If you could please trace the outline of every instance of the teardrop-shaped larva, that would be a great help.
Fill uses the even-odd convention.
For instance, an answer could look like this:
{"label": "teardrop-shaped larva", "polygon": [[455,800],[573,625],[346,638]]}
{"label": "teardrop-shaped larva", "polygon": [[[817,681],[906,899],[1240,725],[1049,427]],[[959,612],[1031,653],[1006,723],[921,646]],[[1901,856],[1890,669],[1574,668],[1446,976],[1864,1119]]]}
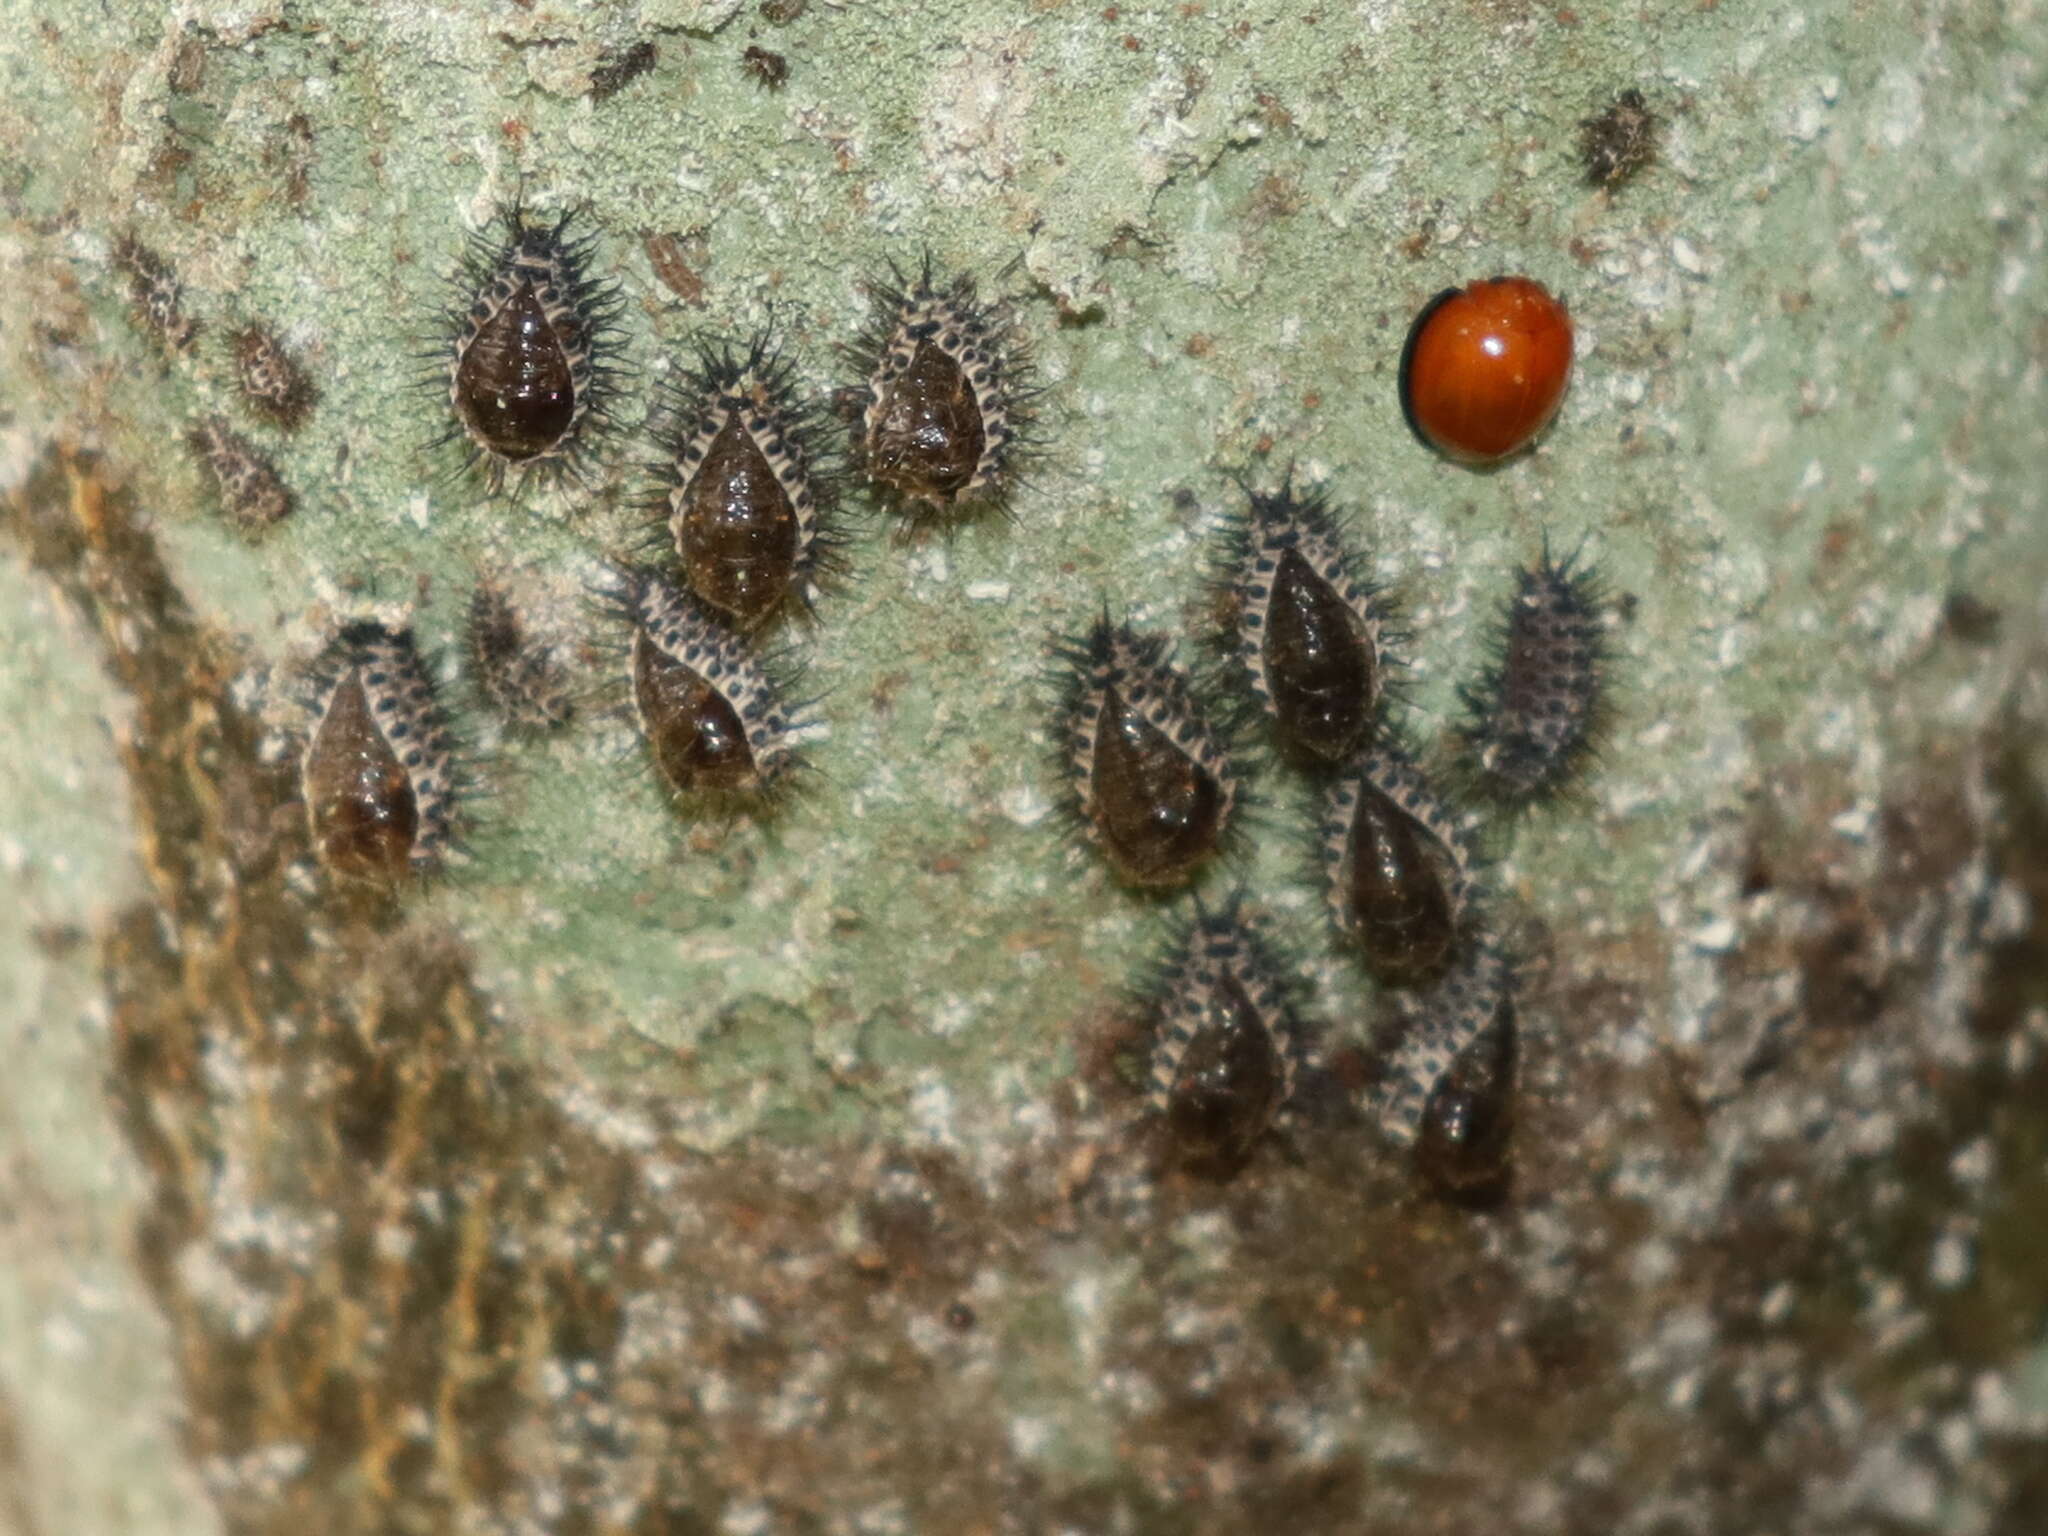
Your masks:
{"label": "teardrop-shaped larva", "polygon": [[503,238],[473,237],[459,277],[459,302],[447,318],[451,335],[435,359],[443,374],[454,421],[441,440],[461,440],[493,495],[501,489],[508,471],[549,476],[576,474],[598,438],[612,427],[611,408],[620,384],[618,318],[623,307],[615,288],[588,276],[596,236],[569,237],[574,210],[549,223],[531,222],[521,205],[505,210]]}
{"label": "teardrop-shaped larva", "polygon": [[1262,495],[1246,487],[1249,510],[1228,529],[1220,573],[1234,615],[1233,654],[1290,761],[1327,769],[1348,760],[1371,740],[1384,694],[1392,635],[1389,610],[1343,546],[1341,528],[1320,491],[1296,499],[1290,478],[1276,495]]}
{"label": "teardrop-shaped larva", "polygon": [[1222,1178],[1235,1174],[1284,1110],[1293,1092],[1305,1035],[1281,966],[1235,897],[1222,912],[1202,912],[1167,953],[1143,1002],[1151,1025],[1147,1105],[1184,1161],[1194,1170]]}
{"label": "teardrop-shaped larva", "polygon": [[1478,790],[1509,806],[1523,806],[1567,790],[1595,748],[1604,719],[1606,650],[1600,581],[1593,571],[1575,568],[1578,554],[1553,562],[1546,545],[1536,566],[1518,572],[1518,586],[1495,637],[1497,661],[1480,683],[1462,691],[1467,717],[1463,732]]}
{"label": "teardrop-shaped larva", "polygon": [[1391,741],[1382,741],[1359,759],[1329,791],[1321,834],[1327,905],[1338,931],[1355,943],[1369,972],[1385,986],[1413,986],[1442,974],[1456,951],[1469,896],[1468,858],[1453,821],[1407,754]]}
{"label": "teardrop-shaped larva", "polygon": [[962,274],[943,286],[935,285],[928,256],[913,286],[897,271],[893,281],[868,284],[876,308],[869,330],[848,352],[862,376],[854,395],[853,465],[914,521],[949,520],[976,504],[1004,507],[1016,481],[1018,461],[1035,396],[1030,359],[1003,305],[979,303],[973,278]]}
{"label": "teardrop-shaped larva", "polygon": [[315,853],[330,870],[345,878],[392,884],[408,873],[428,871],[440,861],[448,846],[455,795],[456,766],[452,738],[409,629],[393,630],[371,620],[344,627],[325,655],[316,674],[316,721],[301,761],[301,785]]}
{"label": "teardrop-shaped larva", "polygon": [[1513,968],[1497,943],[1481,936],[1463,948],[1457,964],[1433,988],[1410,999],[1403,1010],[1401,1038],[1387,1060],[1376,1107],[1381,1130],[1396,1144],[1409,1148],[1418,1176],[1433,1193],[1464,1203],[1485,1203],[1503,1191],[1508,1177],[1518,1045]]}
{"label": "teardrop-shaped larva", "polygon": [[765,328],[738,359],[728,348],[700,347],[696,368],[682,372],[669,394],[660,473],[665,483],[659,506],[685,582],[695,595],[744,629],[771,621],[792,600],[804,602],[814,576],[833,564],[838,541],[830,520],[832,487],[813,413],[797,397],[791,363],[780,355]]}
{"label": "teardrop-shaped larva", "polygon": [[628,677],[635,713],[652,758],[667,783],[681,796],[771,798],[786,787],[801,761],[797,734],[802,724],[786,697],[787,679],[779,679],[732,628],[664,576],[648,571],[622,571],[610,598],[629,628]]}
{"label": "teardrop-shaped larva", "polygon": [[1063,664],[1062,705],[1056,731],[1070,808],[1084,835],[1101,849],[1119,879],[1140,887],[1171,887],[1192,880],[1224,845],[1241,790],[1223,738],[1199,707],[1188,675],[1172,662],[1168,639],[1112,623],[1105,614],[1082,640],[1061,642],[1054,651]]}

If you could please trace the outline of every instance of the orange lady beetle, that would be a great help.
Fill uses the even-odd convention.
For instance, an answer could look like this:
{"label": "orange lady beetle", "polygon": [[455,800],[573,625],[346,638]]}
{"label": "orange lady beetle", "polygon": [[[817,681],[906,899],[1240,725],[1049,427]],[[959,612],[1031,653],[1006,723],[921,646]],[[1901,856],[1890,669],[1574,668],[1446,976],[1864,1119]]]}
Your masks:
{"label": "orange lady beetle", "polygon": [[1532,279],[1510,275],[1476,282],[1465,288],[1446,290],[1426,305],[1410,331],[1400,369],[1400,397],[1410,427],[1426,443],[1453,460],[1472,465],[1493,464],[1524,448],[1552,421],[1566,390],[1573,356],[1573,328],[1565,305]]}

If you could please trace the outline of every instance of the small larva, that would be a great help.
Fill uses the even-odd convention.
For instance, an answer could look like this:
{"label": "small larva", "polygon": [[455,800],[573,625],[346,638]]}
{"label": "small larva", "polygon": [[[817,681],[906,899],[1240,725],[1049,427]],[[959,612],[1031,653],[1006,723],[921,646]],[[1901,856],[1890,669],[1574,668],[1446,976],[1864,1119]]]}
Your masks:
{"label": "small larva", "polygon": [[742,57],[743,68],[759,84],[769,90],[779,90],[786,84],[789,73],[789,65],[785,55],[751,44],[744,51]]}
{"label": "small larva", "polygon": [[1518,1045],[1513,968],[1497,943],[1484,937],[1465,947],[1459,962],[1433,989],[1415,998],[1403,1014],[1404,1035],[1388,1060],[1377,1105],[1379,1125],[1391,1141],[1410,1149],[1417,1175],[1431,1191],[1458,1201],[1482,1202],[1501,1192],[1507,1178]]}
{"label": "small larva", "polygon": [[1579,159],[1589,186],[1613,188],[1630,179],[1656,159],[1660,123],[1639,89],[1630,86],[1618,92],[1603,112],[1580,121]]}
{"label": "small larva", "polygon": [[1147,1071],[1147,1106],[1190,1168],[1222,1178],[1235,1174],[1284,1110],[1292,1094],[1306,1037],[1286,979],[1288,974],[1243,910],[1241,898],[1234,897],[1222,911],[1199,913],[1168,951],[1142,1001],[1151,1026]]}
{"label": "small larva", "polygon": [[1105,612],[1084,638],[1057,641],[1052,651],[1062,667],[1060,709],[1054,732],[1070,813],[1086,838],[1100,848],[1116,875],[1139,887],[1169,887],[1188,882],[1217,854],[1230,830],[1241,788],[1223,735],[1199,709],[1189,676],[1173,662],[1167,638],[1112,623]]}
{"label": "small larva", "polygon": [[270,460],[246,438],[232,430],[222,418],[210,417],[191,429],[186,441],[211,479],[223,510],[241,531],[252,536],[261,533],[290,515],[295,500]]}
{"label": "small larva", "polygon": [[652,70],[658,61],[659,47],[652,41],[642,40],[622,49],[608,49],[601,52],[591,73],[588,95],[593,102],[604,102],[634,80]]}
{"label": "small larva", "polygon": [[914,285],[892,268],[892,280],[867,284],[875,307],[869,330],[847,355],[863,377],[854,394],[853,464],[916,523],[952,518],[976,504],[1005,508],[1014,486],[1035,390],[1030,386],[1031,364],[1004,305],[978,302],[973,277],[962,274],[943,287],[935,285],[929,254]]}
{"label": "small larva", "polygon": [[575,698],[552,647],[532,641],[507,591],[486,578],[475,584],[468,607],[464,638],[470,676],[483,697],[514,731],[535,734],[564,727],[575,717]]}
{"label": "small larva", "polygon": [[1319,490],[1296,499],[1291,476],[1276,495],[1263,495],[1244,486],[1249,510],[1227,528],[1219,574],[1235,618],[1231,649],[1288,758],[1300,764],[1324,769],[1342,763],[1370,741],[1385,688],[1391,633],[1388,608],[1343,547],[1340,527]]}
{"label": "small larva", "polygon": [[310,378],[272,330],[254,323],[237,332],[231,340],[237,383],[248,408],[288,433],[300,429],[317,400],[317,391]]}
{"label": "small larva", "polygon": [[340,877],[391,884],[407,873],[432,870],[447,851],[457,788],[453,739],[409,629],[394,630],[367,619],[343,628],[316,668],[316,722],[301,761],[301,783],[314,849],[323,863]]}
{"label": "small larva", "polygon": [[704,304],[705,282],[699,270],[707,264],[701,238],[692,240],[689,245],[687,261],[684,241],[672,234],[649,230],[642,230],[642,247],[654,276],[677,297],[690,305],[700,307]]}
{"label": "small larva", "polygon": [[1369,972],[1384,986],[1412,986],[1441,975],[1456,951],[1470,900],[1469,859],[1454,823],[1410,757],[1392,741],[1382,741],[1361,757],[1332,787],[1325,804],[1321,840],[1327,905],[1337,930],[1355,943]]}
{"label": "small larva", "polygon": [[1461,691],[1468,716],[1462,732],[1476,787],[1490,798],[1509,806],[1523,806],[1567,789],[1594,748],[1603,720],[1606,655],[1601,586],[1594,572],[1576,568],[1578,554],[1553,562],[1547,544],[1536,566],[1519,571],[1517,593],[1507,605],[1495,639],[1498,660],[1480,682]]}
{"label": "small larva", "polygon": [[815,415],[796,395],[792,366],[764,327],[739,358],[727,347],[700,346],[696,368],[682,372],[667,398],[659,473],[666,484],[658,503],[686,583],[695,595],[745,629],[769,622],[792,598],[805,602],[812,579],[835,564],[839,539],[832,519],[833,489]]}
{"label": "small larva", "polygon": [[129,233],[118,238],[112,250],[113,264],[126,276],[131,305],[138,320],[168,353],[177,353],[188,349],[200,330],[198,323],[182,311],[180,282],[172,268],[164,259]]}
{"label": "small larva", "polygon": [[457,278],[459,303],[447,315],[448,338],[432,355],[438,387],[445,387],[455,421],[435,442],[464,441],[468,464],[480,468],[490,493],[497,494],[510,470],[547,477],[579,476],[597,440],[613,428],[612,408],[621,386],[621,301],[615,285],[602,283],[587,274],[596,236],[568,237],[574,209],[550,223],[534,223],[516,203],[502,213],[503,236],[473,235]]}
{"label": "small larva", "polygon": [[658,770],[680,796],[772,798],[788,787],[802,762],[798,739],[800,709],[786,701],[790,682],[750,650],[738,633],[674,583],[652,571],[620,570],[607,599],[629,629],[628,680],[639,726]]}

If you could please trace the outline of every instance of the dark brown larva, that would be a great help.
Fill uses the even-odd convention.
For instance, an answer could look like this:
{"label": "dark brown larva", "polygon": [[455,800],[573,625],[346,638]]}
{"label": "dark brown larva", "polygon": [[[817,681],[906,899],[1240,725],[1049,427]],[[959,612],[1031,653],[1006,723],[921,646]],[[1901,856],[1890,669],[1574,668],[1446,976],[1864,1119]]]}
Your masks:
{"label": "dark brown larva", "polygon": [[1218,853],[1231,829],[1240,787],[1223,739],[1198,706],[1188,675],[1172,662],[1167,638],[1113,624],[1105,614],[1082,640],[1060,643],[1054,651],[1064,665],[1061,711],[1055,732],[1072,811],[1084,835],[1099,847],[1120,879],[1140,887],[1171,887],[1192,880]]}
{"label": "dark brown larva", "polygon": [[622,571],[611,599],[630,630],[627,666],[635,711],[652,758],[668,783],[682,795],[772,797],[786,787],[801,762],[797,733],[801,724],[785,697],[788,684],[751,652],[736,631],[662,575],[645,571]]}
{"label": "dark brown larva", "polygon": [[530,221],[524,208],[514,204],[503,214],[504,238],[473,237],[459,280],[463,304],[448,317],[453,337],[445,354],[445,386],[455,422],[440,440],[464,442],[469,463],[480,468],[490,492],[499,492],[509,471],[548,476],[576,475],[599,437],[609,431],[621,374],[617,363],[621,301],[615,289],[588,276],[595,236],[568,237],[574,210],[547,224]]}
{"label": "dark brown larva", "polygon": [[1501,1193],[1507,1179],[1518,1046],[1513,968],[1497,944],[1482,937],[1464,948],[1458,963],[1434,988],[1413,998],[1404,1010],[1402,1037],[1387,1062],[1377,1106],[1377,1121],[1390,1140],[1409,1148],[1419,1177],[1431,1191],[1460,1202],[1483,1203]]}
{"label": "dark brown larva", "polygon": [[481,695],[514,731],[535,734],[560,728],[572,721],[576,710],[573,693],[552,648],[531,639],[507,591],[492,581],[480,580],[473,590],[467,613],[465,640],[470,675]]}
{"label": "dark brown larva", "polygon": [[1196,1171],[1226,1178],[1238,1170],[1285,1108],[1293,1092],[1304,1033],[1285,981],[1286,971],[1274,958],[1235,898],[1223,911],[1199,914],[1182,939],[1170,951],[1146,1000],[1152,1028],[1148,1068],[1148,1104],[1183,1159]]}
{"label": "dark brown larva", "polygon": [[1385,689],[1391,634],[1388,610],[1375,588],[1358,574],[1322,492],[1295,497],[1290,479],[1275,496],[1246,489],[1249,511],[1228,530],[1221,572],[1235,616],[1233,649],[1239,665],[1273,727],[1283,752],[1298,764],[1326,769],[1353,757],[1371,738]]}
{"label": "dark brown larva", "polygon": [[1567,790],[1591,753],[1603,724],[1606,657],[1600,582],[1592,572],[1576,567],[1578,555],[1554,562],[1546,546],[1536,566],[1518,572],[1518,591],[1507,607],[1495,640],[1497,660],[1483,680],[1461,692],[1468,713],[1463,733],[1477,789],[1508,806],[1522,806]]}
{"label": "dark brown larva", "polygon": [[1356,944],[1370,973],[1385,986],[1412,986],[1441,975],[1456,951],[1469,896],[1468,860],[1453,821],[1408,755],[1391,741],[1381,741],[1330,788],[1321,833],[1327,904],[1337,929]]}
{"label": "dark brown larva", "polygon": [[219,417],[210,417],[193,428],[186,440],[213,482],[221,506],[232,522],[245,534],[258,535],[290,515],[295,500],[272,463],[252,442],[233,430]]}
{"label": "dark brown larva", "polygon": [[130,302],[138,320],[167,352],[178,353],[188,349],[200,330],[197,322],[183,312],[181,300],[181,285],[173,269],[164,259],[129,233],[116,240],[112,254],[113,264],[127,279]]}
{"label": "dark brown larva", "polygon": [[326,653],[317,679],[316,722],[301,762],[301,781],[315,852],[329,869],[341,877],[389,884],[437,865],[447,849],[455,795],[453,742],[409,630],[393,630],[371,620],[346,626]]}
{"label": "dark brown larva", "polygon": [[745,629],[760,625],[781,613],[790,601],[807,602],[809,585],[821,570],[834,566],[838,540],[831,521],[832,487],[814,414],[797,398],[792,368],[764,329],[738,359],[727,349],[701,348],[696,369],[683,372],[670,395],[659,471],[667,483],[659,504],[685,582],[696,596]]}
{"label": "dark brown larva", "polygon": [[249,408],[286,432],[300,429],[317,400],[317,391],[310,378],[273,331],[261,325],[250,325],[237,332],[232,341],[237,383]]}
{"label": "dark brown larva", "polygon": [[906,290],[904,278],[869,284],[876,307],[873,326],[849,354],[864,378],[857,391],[853,449],[854,466],[917,522],[949,518],[976,504],[1004,506],[1015,482],[1023,431],[1031,410],[1030,364],[1002,306],[978,303],[973,279],[962,274],[945,287],[935,286],[928,257],[915,284]]}

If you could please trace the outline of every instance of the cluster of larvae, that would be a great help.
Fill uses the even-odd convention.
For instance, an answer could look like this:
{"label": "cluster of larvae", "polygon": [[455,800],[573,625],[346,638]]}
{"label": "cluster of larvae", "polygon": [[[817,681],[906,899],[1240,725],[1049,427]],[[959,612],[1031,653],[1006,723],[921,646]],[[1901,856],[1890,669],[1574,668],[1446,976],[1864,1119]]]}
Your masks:
{"label": "cluster of larvae", "polygon": [[[1101,617],[1084,636],[1056,644],[1062,682],[1054,733],[1067,817],[1123,884],[1151,892],[1190,887],[1230,853],[1248,795],[1238,769],[1254,720],[1262,721],[1278,759],[1322,787],[1323,812],[1314,838],[1331,927],[1342,950],[1399,1002],[1399,1042],[1388,1057],[1376,1107],[1383,1130],[1412,1153],[1425,1183],[1452,1198],[1486,1201],[1505,1185],[1516,1050],[1513,961],[1490,927],[1467,825],[1389,716],[1388,699],[1408,639],[1386,594],[1370,580],[1323,496],[1295,494],[1291,483],[1272,495],[1246,489],[1246,507],[1227,528],[1215,564],[1228,631],[1217,638],[1221,664],[1200,675],[1175,661],[1171,639]],[[1194,1166],[1228,1175],[1283,1118],[1314,1027],[1305,1023],[1290,969],[1236,896],[1222,912],[1198,912],[1139,994],[1150,1028],[1149,1107]],[[1520,576],[1497,631],[1493,667],[1463,692],[1467,717],[1453,738],[1459,800],[1517,810],[1569,789],[1597,738],[1604,666],[1600,592],[1590,574],[1547,552]]]}
{"label": "cluster of larvae", "polygon": [[[264,448],[218,413],[200,417],[185,434],[185,443],[197,459],[228,521],[247,537],[255,538],[290,516],[296,503],[292,493]],[[276,331],[259,322],[249,322],[228,335],[225,361],[242,408],[269,427],[290,435],[303,427],[318,399],[318,391],[304,367]],[[110,260],[125,284],[132,314],[167,362],[190,363],[199,359],[202,324],[186,309],[182,285],[170,263],[129,233],[114,241]]]}
{"label": "cluster of larvae", "polygon": [[[865,334],[846,348],[860,382],[840,392],[852,442],[843,456],[828,446],[824,411],[801,396],[794,363],[768,326],[741,348],[705,341],[673,372],[655,407],[646,546],[614,561],[600,598],[620,637],[620,687],[662,781],[686,808],[770,808],[797,780],[808,716],[788,650],[769,643],[784,618],[805,612],[843,566],[842,488],[850,469],[914,528],[1003,507],[1014,486],[1035,392],[1004,307],[978,301],[971,278],[935,279],[928,257],[916,276],[871,284],[875,312]],[[516,205],[504,213],[500,232],[471,240],[431,377],[450,414],[437,443],[453,444],[488,495],[537,478],[580,486],[621,427],[617,409],[633,377],[622,361],[622,302],[616,289],[591,276],[595,236],[573,232],[574,214],[541,222]],[[402,651],[431,718],[400,722],[406,740],[441,742],[444,759],[410,764],[383,714],[346,705],[366,625],[345,630],[325,660],[301,777],[322,858],[339,874],[387,879],[435,865],[445,852],[449,821],[418,814],[426,796],[469,779],[409,633],[377,628],[380,657]],[[508,591],[484,580],[471,596],[466,670],[482,699],[513,729],[538,733],[568,724],[579,711],[554,649],[531,639]],[[404,849],[396,829],[372,851],[346,849],[321,829],[346,822],[413,830]],[[371,761],[394,772],[357,772],[346,766]]]}
{"label": "cluster of larvae", "polygon": [[[1343,949],[1399,1001],[1401,1028],[1377,1097],[1378,1120],[1432,1186],[1453,1197],[1488,1198],[1505,1181],[1516,1056],[1514,963],[1489,926],[1465,814],[1454,809],[1388,713],[1406,635],[1321,494],[1296,495],[1291,481],[1275,494],[1247,493],[1217,555],[1219,599],[1231,617],[1217,667],[1191,672],[1168,638],[1103,615],[1060,646],[1059,770],[1070,820],[1123,884],[1164,894],[1194,886],[1239,840],[1248,795],[1239,768],[1255,718],[1286,765],[1324,786],[1317,845],[1331,925]],[[842,568],[841,487],[854,476],[917,530],[1007,504],[1028,446],[1036,389],[1004,306],[979,302],[971,278],[935,279],[928,257],[915,277],[872,283],[872,323],[845,351],[858,377],[834,398],[850,440],[840,456],[770,327],[741,348],[701,343],[657,403],[648,548],[615,561],[602,597],[621,637],[618,679],[662,781],[685,804],[771,806],[803,765],[804,711],[786,655],[763,642]],[[488,494],[536,479],[581,484],[621,426],[616,410],[629,385],[619,292],[590,274],[595,239],[515,206],[469,247],[430,380],[450,412],[445,433]],[[410,630],[366,619],[343,626],[314,669],[300,778],[316,853],[336,877],[387,885],[436,868],[448,852],[471,769]],[[1191,1162],[1228,1175],[1285,1119],[1318,1032],[1301,1010],[1297,974],[1240,896],[1189,921],[1146,986],[1149,1105]],[[1504,610],[1491,671],[1463,692],[1468,716],[1453,736],[1460,800],[1520,809],[1569,789],[1592,747],[1602,717],[1602,602],[1591,574],[1544,551]],[[579,713],[556,650],[533,640],[506,589],[482,580],[468,606],[467,673],[480,698],[515,731],[554,731]],[[191,438],[239,522],[263,527],[290,511],[290,493],[250,442],[216,417]],[[273,333],[251,326],[234,338],[235,377],[252,411],[290,432],[315,401],[310,380]],[[188,351],[197,332],[167,265],[132,241],[116,250],[136,311],[171,356]]]}

